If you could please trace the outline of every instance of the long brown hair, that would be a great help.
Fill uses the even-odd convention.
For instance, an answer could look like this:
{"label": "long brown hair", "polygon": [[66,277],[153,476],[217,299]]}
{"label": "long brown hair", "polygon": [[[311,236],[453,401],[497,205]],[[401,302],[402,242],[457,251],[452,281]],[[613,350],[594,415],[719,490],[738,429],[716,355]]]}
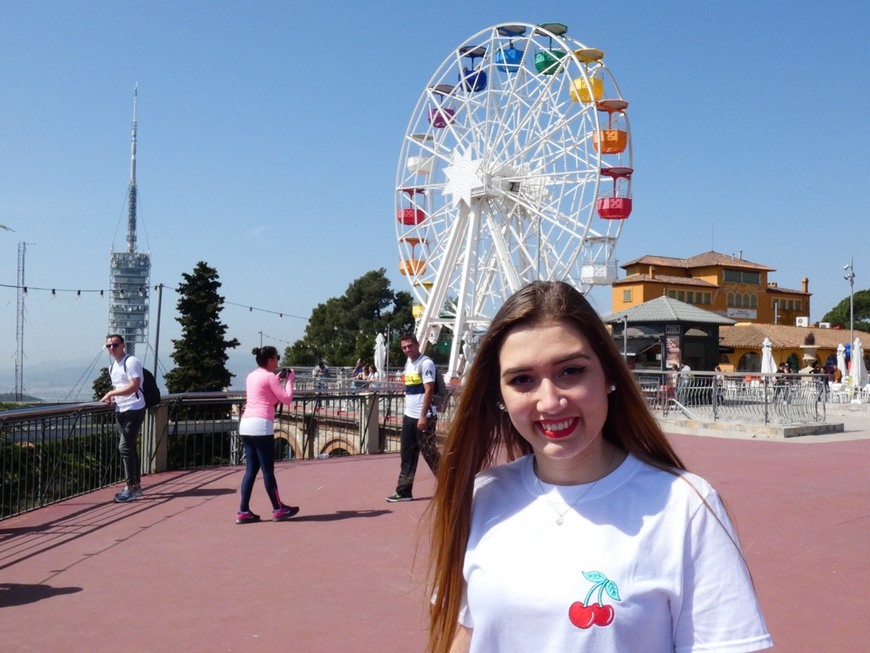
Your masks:
{"label": "long brown hair", "polygon": [[475,476],[499,459],[513,460],[533,450],[514,428],[507,413],[496,407],[500,397],[499,374],[499,356],[505,338],[515,327],[562,321],[572,324],[586,337],[599,358],[606,377],[617,389],[607,395],[609,407],[602,433],[605,439],[651,465],[668,470],[686,470],[648,408],[638,385],[599,316],[581,293],[566,283],[537,281],[525,286],[507,300],[494,317],[476,352],[456,408],[440,463],[437,485],[432,504],[432,539],[429,568],[433,599],[430,610],[430,637],[427,651],[431,653],[447,653],[457,630],[457,620],[464,588],[462,569],[471,524],[472,498]]}

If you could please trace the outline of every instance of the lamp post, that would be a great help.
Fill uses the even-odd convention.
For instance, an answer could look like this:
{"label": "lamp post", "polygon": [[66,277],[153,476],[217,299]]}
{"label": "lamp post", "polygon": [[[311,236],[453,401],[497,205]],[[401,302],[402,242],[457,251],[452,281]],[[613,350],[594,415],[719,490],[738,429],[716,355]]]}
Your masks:
{"label": "lamp post", "polygon": [[627,316],[620,319],[623,323],[623,358],[627,363],[627,336],[628,320]]}
{"label": "lamp post", "polygon": [[850,343],[854,341],[854,281],[855,277],[854,268],[854,259],[850,257],[850,262],[848,265],[844,265],[843,268],[847,273],[843,278],[850,283]]}

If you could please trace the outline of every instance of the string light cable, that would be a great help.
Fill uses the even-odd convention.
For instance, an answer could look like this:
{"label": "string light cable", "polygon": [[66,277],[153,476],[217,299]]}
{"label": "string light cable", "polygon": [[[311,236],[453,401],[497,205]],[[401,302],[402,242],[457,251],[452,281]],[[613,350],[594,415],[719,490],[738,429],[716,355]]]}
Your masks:
{"label": "string light cable", "polygon": [[[111,292],[105,289],[85,289],[53,288],[33,286],[29,285],[22,286],[15,284],[8,284],[0,283],[0,287],[18,290],[23,290],[24,294],[26,295],[33,291],[39,291],[50,292],[52,298],[55,299],[61,294],[75,294],[76,298],[81,298],[83,294],[98,294],[102,300]],[[255,312],[275,315],[282,319],[286,317],[308,321],[309,318],[301,316],[285,311],[280,311],[252,306],[252,305],[224,300],[225,305],[248,309],[249,312]],[[155,288],[155,290],[161,287],[168,290],[177,291],[163,284],[158,284]],[[120,293],[123,297],[125,292],[121,289]],[[140,294],[144,294],[144,289],[140,289]]]}

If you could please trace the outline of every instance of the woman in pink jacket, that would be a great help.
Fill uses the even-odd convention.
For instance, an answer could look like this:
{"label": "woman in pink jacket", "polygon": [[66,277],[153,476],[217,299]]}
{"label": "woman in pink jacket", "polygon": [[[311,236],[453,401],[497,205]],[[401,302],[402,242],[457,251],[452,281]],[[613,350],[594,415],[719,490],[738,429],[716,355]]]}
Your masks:
{"label": "woman in pink jacket", "polygon": [[275,409],[277,402],[288,404],[294,399],[292,385],[295,378],[294,372],[290,369],[283,384],[275,372],[278,366],[279,356],[275,347],[267,346],[252,349],[259,367],[248,375],[246,381],[247,398],[239,429],[246,457],[246,471],[242,482],[240,508],[236,518],[237,525],[260,521],[259,515],[251,512],[249,504],[252,491],[258,474],[262,469],[264,485],[273,508],[272,521],[285,521],[298,513],[299,507],[285,505],[281,502],[274,473],[274,423]]}

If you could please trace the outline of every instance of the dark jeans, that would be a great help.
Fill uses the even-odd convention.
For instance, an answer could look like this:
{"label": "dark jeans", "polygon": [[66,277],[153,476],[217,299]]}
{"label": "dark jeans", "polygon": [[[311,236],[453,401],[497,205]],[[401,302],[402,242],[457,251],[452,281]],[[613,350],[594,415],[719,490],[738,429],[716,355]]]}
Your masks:
{"label": "dark jeans", "polygon": [[135,486],[140,484],[141,472],[140,458],[137,446],[138,435],[145,416],[146,408],[134,410],[129,410],[122,412],[116,412],[116,423],[120,436],[118,449],[124,466],[125,480],[128,486]]}
{"label": "dark jeans", "polygon": [[401,465],[399,478],[396,490],[397,494],[404,496],[411,496],[419,455],[422,454],[424,459],[433,473],[437,475],[438,466],[440,461],[440,453],[437,447],[436,434],[437,416],[428,416],[426,432],[420,431],[417,425],[419,419],[405,415],[403,419],[400,441],[401,451],[400,455]]}
{"label": "dark jeans", "polygon": [[247,512],[250,508],[249,504],[252,492],[258,473],[262,470],[264,486],[272,505],[273,510],[277,510],[282,506],[278,493],[277,483],[274,473],[274,436],[242,436],[242,440],[246,458],[246,471],[242,482],[241,491],[240,512]]}

